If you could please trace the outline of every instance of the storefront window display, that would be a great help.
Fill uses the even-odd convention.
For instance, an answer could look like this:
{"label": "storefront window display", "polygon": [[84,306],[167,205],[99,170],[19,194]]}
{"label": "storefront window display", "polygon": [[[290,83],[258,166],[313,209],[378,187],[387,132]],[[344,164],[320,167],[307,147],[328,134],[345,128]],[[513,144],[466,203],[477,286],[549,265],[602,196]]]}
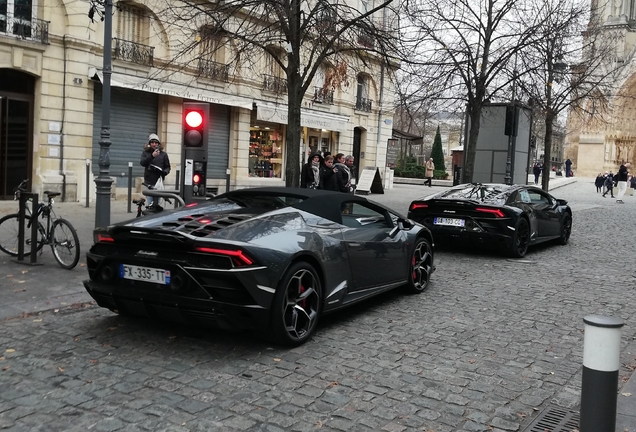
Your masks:
{"label": "storefront window display", "polygon": [[284,134],[281,125],[271,125],[267,126],[259,125],[255,125],[250,128],[249,173],[249,177],[264,177],[281,178],[282,171],[283,145]]}

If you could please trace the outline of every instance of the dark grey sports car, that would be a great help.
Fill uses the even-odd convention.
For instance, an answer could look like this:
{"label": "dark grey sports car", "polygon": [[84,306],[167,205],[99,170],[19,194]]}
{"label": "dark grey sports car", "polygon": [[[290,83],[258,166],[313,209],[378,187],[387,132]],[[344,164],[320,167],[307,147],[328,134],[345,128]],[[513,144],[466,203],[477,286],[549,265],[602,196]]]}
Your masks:
{"label": "dark grey sports car", "polygon": [[475,240],[488,245],[503,248],[513,257],[521,258],[525,255],[529,246],[546,241],[554,240],[563,245],[568,244],[572,226],[572,211],[565,200],[555,198],[548,193],[537,187],[526,185],[482,184],[462,184],[411,203],[408,214],[409,218],[421,223],[430,229],[439,245],[444,244],[450,239]]}
{"label": "dark grey sports car", "polygon": [[312,335],[321,314],[339,309],[390,289],[404,286],[409,292],[420,293],[427,287],[434,268],[432,235],[429,230],[380,205],[356,195],[317,190],[286,188],[257,188],[233,191],[195,204],[95,230],[95,243],[87,254],[87,263],[90,279],[84,282],[85,288],[99,305],[121,314],[137,315],[230,328],[264,330],[273,340],[290,345],[302,344]]}

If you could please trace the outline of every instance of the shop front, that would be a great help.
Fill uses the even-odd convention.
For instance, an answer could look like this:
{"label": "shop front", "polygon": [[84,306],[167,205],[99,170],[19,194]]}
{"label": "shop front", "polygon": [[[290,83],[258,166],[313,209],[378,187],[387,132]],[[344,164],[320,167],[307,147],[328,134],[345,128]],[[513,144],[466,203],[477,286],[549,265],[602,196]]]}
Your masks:
{"label": "shop front", "polygon": [[[252,114],[250,130],[249,157],[249,177],[274,178],[283,178],[285,169],[285,136],[288,117],[287,106],[275,104],[268,102],[258,101],[256,112]],[[301,116],[302,138],[300,159],[302,163],[306,162],[308,155],[315,152],[323,153],[328,152],[333,153],[337,150],[336,146],[338,141],[339,133],[346,131],[349,126],[349,117],[306,109],[301,109]]]}
{"label": "shop front", "polygon": [[272,178],[282,178],[283,169],[285,126],[278,124],[259,121],[253,121],[250,127],[249,158],[248,173],[249,177]]}

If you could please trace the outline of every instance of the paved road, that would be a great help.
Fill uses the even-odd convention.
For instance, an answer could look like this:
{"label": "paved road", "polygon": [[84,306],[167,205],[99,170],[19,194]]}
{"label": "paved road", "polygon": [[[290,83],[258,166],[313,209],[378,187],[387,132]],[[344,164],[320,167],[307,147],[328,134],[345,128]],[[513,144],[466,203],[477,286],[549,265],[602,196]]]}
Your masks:
{"label": "paved road", "polygon": [[[323,319],[315,337],[302,347],[286,350],[243,334],[203,330],[141,320],[121,318],[91,305],[80,289],[66,307],[4,319],[0,337],[0,427],[8,430],[77,431],[161,430],[172,431],[208,430],[230,431],[521,431],[545,407],[552,404],[576,411],[580,397],[584,315],[601,314],[624,318],[620,378],[625,383],[636,366],[636,328],[632,316],[636,305],[632,233],[636,232],[636,197],[626,197],[624,206],[594,193],[593,183],[577,178],[577,182],[553,191],[556,196],[570,200],[574,213],[573,235],[569,246],[541,246],[531,250],[523,261],[472,250],[438,252],[433,284],[420,296],[406,296],[396,292]],[[82,268],[73,273],[55,269],[53,262],[34,268],[2,261],[1,289],[27,296],[48,285],[64,294],[84,276]],[[402,185],[372,198],[404,212],[410,200],[436,189]],[[62,273],[71,275],[63,290],[60,280]],[[33,300],[22,303],[25,310],[42,298]]]}

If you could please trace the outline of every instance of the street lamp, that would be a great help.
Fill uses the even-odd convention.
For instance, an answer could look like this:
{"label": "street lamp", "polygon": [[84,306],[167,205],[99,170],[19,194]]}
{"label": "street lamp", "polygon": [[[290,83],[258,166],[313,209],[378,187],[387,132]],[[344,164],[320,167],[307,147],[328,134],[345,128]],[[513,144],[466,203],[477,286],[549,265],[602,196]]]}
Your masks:
{"label": "street lamp", "polygon": [[[110,205],[111,189],[113,181],[109,175],[110,160],[109,151],[111,144],[110,135],[110,106],[111,102],[112,46],[112,22],[113,0],[103,0],[104,12],[102,18],[104,22],[103,76],[102,101],[102,122],[100,135],[99,176],[95,179],[96,187],[96,200],[95,227],[104,227],[110,225]],[[93,2],[89,11],[89,17],[92,21],[95,12],[100,13]],[[99,0],[96,1],[101,4]]]}

